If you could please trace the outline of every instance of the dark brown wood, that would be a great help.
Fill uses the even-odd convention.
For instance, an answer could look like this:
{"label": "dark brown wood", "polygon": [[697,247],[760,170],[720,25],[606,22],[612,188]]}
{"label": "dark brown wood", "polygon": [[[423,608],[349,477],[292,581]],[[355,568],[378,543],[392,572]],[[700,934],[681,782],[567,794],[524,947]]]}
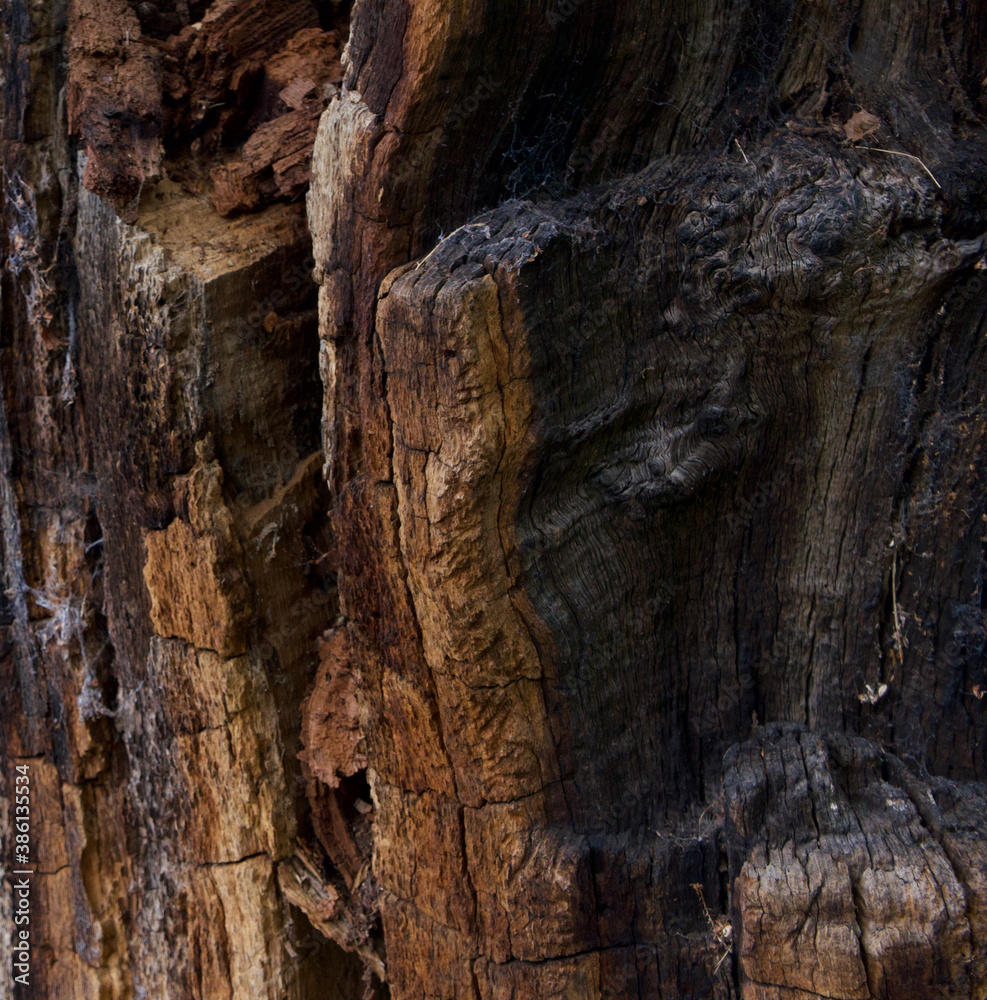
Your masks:
{"label": "dark brown wood", "polygon": [[[3,561],[0,864],[10,869],[15,764],[30,767],[33,789],[32,983],[24,988],[0,965],[0,990],[14,996],[524,1000],[528,998],[982,998],[987,990],[987,774],[984,582],[987,11],[918,0],[650,3],[258,0],[160,3],[10,0],[3,8],[0,546]],[[0,947],[9,955],[16,899],[7,883],[0,904]]]}
{"label": "dark brown wood", "polygon": [[[854,866],[831,904],[865,893],[849,972],[827,942],[800,938],[817,901],[765,879],[763,916],[747,894],[760,864],[725,826],[724,753],[778,719],[867,741],[868,753],[897,752],[905,773],[966,781],[984,779],[982,570],[983,202],[972,179],[983,169],[981,16],[944,14],[924,4],[813,6],[500,5],[457,12],[383,2],[364,29],[356,9],[344,94],[326,113],[317,142],[309,214],[321,287],[330,484],[340,497],[336,527],[341,563],[341,602],[351,630],[370,640],[367,736],[378,831],[376,860],[391,985],[399,997],[644,996],[975,995],[984,989],[977,880],[965,866],[955,904],[937,910],[944,871],[901,896],[868,865]],[[893,945],[873,927],[896,911],[919,938],[935,923],[932,950]],[[416,742],[445,764],[427,787],[393,756]],[[833,849],[796,822],[791,843],[812,868],[833,868]],[[887,827],[886,810],[861,808],[853,853]],[[389,674],[425,706],[411,718],[384,697]],[[380,528],[368,528],[370,495],[388,499]],[[765,753],[785,753],[787,731],[767,730]]]}

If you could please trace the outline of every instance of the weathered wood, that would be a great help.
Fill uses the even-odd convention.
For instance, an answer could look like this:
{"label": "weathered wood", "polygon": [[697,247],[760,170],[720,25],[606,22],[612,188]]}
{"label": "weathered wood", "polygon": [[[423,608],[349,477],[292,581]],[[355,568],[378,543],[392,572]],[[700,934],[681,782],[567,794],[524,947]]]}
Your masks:
{"label": "weathered wood", "polygon": [[[645,4],[568,0],[446,4],[402,0],[10,3],[3,8],[0,540],[3,558],[0,864],[9,866],[14,761],[29,764],[33,783],[32,986],[18,991],[0,964],[0,991],[26,997],[391,998],[984,997],[987,985],[984,525],[987,9],[909,1]],[[10,955],[14,895],[0,893],[0,948]]]}
{"label": "weathered wood", "polygon": [[[364,964],[315,931],[278,885],[278,870],[313,833],[300,766],[298,710],[316,667],[315,642],[336,612],[334,581],[323,560],[330,538],[321,472],[315,305],[302,207],[270,202],[300,189],[264,192],[252,217],[225,222],[193,190],[197,175],[175,166],[177,148],[161,89],[167,52],[147,39],[128,7],[66,5],[9,5],[5,15],[3,273],[3,527],[4,604],[3,815],[8,818],[13,762],[28,763],[34,786],[30,858],[39,868],[31,898],[32,972],[28,989],[10,980],[11,896],[4,894],[2,995],[104,997],[358,996]],[[258,49],[292,73],[314,75],[296,33],[287,39],[266,34]],[[149,66],[156,67],[154,101],[120,88]],[[253,131],[291,106],[271,104],[252,123]],[[12,867],[10,829],[0,835],[4,869]],[[324,38],[311,9],[302,21]]]}
{"label": "weathered wood", "polygon": [[[767,720],[787,720],[883,744],[954,780],[984,779],[983,680],[981,435],[983,201],[972,181],[984,168],[979,14],[964,29],[921,4],[895,4],[896,34],[875,7],[741,6],[465,5],[454,13],[387,3],[356,5],[343,93],[326,111],[316,144],[309,210],[320,289],[325,446],[334,491],[342,610],[376,650],[354,643],[352,674],[365,676],[366,728],[389,976],[394,996],[760,995],[774,979],[751,958],[780,964],[804,927],[809,896],[780,900],[762,937],[738,901],[746,886],[718,836],[724,752]],[[803,948],[791,982],[822,995],[878,995],[909,982],[909,958],[875,938],[865,945],[871,978]],[[923,988],[973,996],[984,988],[964,931],[964,904],[944,911]],[[378,673],[398,673],[423,707],[412,718],[384,699]],[[427,778],[394,764],[401,747],[420,744],[440,768]],[[858,845],[880,837],[886,814],[861,812]],[[874,925],[895,906],[891,879],[868,904]],[[681,844],[693,867],[656,860],[668,837]],[[924,926],[928,894],[903,922]],[[529,27],[523,49],[507,27],[514,19]]]}
{"label": "weathered wood", "polygon": [[984,787],[919,777],[897,758],[863,740],[836,734],[822,738],[790,725],[764,727],[727,756],[726,809],[738,953],[744,996],[763,998],[827,995],[846,997],[896,996],[919,997],[979,996],[985,986],[984,949],[985,931],[983,865],[970,856],[980,854],[987,809]]}

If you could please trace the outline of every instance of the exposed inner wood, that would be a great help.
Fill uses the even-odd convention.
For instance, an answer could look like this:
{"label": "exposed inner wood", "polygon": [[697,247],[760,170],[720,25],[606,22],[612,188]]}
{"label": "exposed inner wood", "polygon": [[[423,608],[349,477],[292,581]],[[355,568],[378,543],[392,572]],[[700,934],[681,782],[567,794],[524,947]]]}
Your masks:
{"label": "exposed inner wood", "polygon": [[[262,0],[10,0],[2,12],[0,355],[0,867],[10,868],[15,763],[30,767],[32,786],[31,984],[0,962],[0,995],[111,1000],[689,998],[904,1000],[987,996],[985,484],[987,221],[987,8],[898,0],[661,3]],[[7,880],[0,896],[0,950],[15,941],[14,898]]]}

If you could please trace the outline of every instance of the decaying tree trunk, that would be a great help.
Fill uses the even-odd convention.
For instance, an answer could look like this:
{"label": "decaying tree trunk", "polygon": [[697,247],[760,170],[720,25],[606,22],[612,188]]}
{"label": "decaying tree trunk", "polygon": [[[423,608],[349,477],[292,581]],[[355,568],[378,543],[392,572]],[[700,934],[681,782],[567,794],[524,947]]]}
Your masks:
{"label": "decaying tree trunk", "polygon": [[[2,989],[18,997],[526,999],[987,997],[987,903],[984,550],[987,533],[987,243],[987,7],[925,0],[709,0],[675,3],[239,0],[165,3],[8,1],[4,9],[1,511],[4,586],[2,865],[15,870],[17,775],[31,778],[30,985],[5,966]],[[14,881],[0,903],[0,947],[11,956],[22,899]]]}

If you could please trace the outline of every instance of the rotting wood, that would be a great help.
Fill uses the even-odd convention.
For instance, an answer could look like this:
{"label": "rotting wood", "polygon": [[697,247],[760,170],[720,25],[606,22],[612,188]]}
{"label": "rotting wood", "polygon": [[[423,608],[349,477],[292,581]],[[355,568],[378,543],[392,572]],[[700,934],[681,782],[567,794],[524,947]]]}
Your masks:
{"label": "rotting wood", "polygon": [[687,4],[355,2],[12,3],[4,8],[1,521],[5,588],[0,739],[5,759],[31,762],[39,794],[36,996],[98,997],[450,997],[981,997],[986,989],[984,857],[984,286],[987,12],[899,0],[848,5]]}

